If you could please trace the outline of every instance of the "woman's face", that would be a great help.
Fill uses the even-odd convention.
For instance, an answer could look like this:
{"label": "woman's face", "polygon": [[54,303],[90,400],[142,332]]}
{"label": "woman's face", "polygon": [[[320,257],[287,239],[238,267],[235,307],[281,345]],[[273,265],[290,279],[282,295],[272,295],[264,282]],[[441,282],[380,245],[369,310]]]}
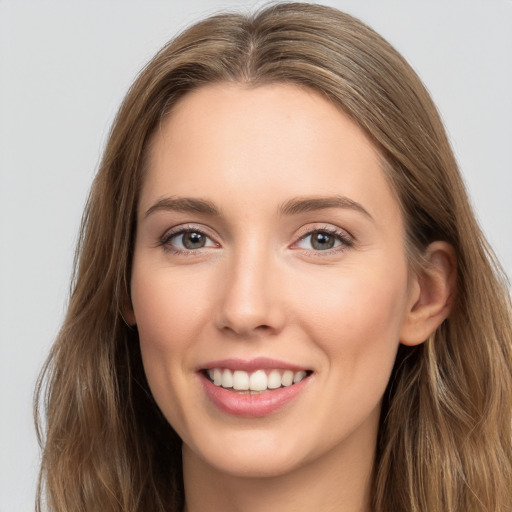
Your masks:
{"label": "woman's face", "polygon": [[360,461],[373,457],[382,397],[393,365],[405,319],[415,300],[406,260],[403,223],[399,206],[382,170],[379,155],[363,132],[346,116],[315,92],[284,84],[254,88],[225,84],[207,86],[185,96],[153,135],[149,163],[140,197],[131,289],[133,310],[128,317],[137,323],[145,371],[156,402],[184,442],[184,455],[230,475],[280,475],[324,458]]}

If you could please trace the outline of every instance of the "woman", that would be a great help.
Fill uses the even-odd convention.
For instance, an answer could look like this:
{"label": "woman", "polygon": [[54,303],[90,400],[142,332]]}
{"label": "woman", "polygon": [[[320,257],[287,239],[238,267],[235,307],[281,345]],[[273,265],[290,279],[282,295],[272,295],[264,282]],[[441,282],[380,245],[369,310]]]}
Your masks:
{"label": "woman", "polygon": [[439,116],[418,77],[389,44],[360,22],[331,8],[302,4],[273,5],[252,17],[220,14],[190,28],[158,53],[133,84],[117,116],[84,216],[73,291],[67,316],[45,369],[47,423],[40,486],[51,510],[201,510],[478,511],[506,511],[512,506],[512,405],[510,301],[499,267],[476,224]]}

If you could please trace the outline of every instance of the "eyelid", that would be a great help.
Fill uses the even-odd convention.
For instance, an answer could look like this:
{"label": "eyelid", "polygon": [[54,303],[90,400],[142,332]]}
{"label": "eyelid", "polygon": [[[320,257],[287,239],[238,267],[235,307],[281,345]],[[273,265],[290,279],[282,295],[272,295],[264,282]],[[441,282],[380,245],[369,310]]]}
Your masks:
{"label": "eyelid", "polygon": [[[319,224],[313,226],[309,224],[308,225],[300,229],[296,239],[291,246],[292,249],[307,251],[319,255],[326,254],[326,255],[346,250],[354,245],[355,239],[353,235],[346,230],[333,225]],[[297,245],[309,236],[315,233],[319,233],[323,232],[335,237],[340,243],[340,245],[329,249],[319,250],[302,248]]]}
{"label": "eyelid", "polygon": [[[317,255],[326,255],[343,251],[353,246],[355,242],[353,235],[346,230],[333,225],[323,223],[314,225],[309,224],[299,229],[294,241],[289,247],[292,249],[305,251]],[[168,229],[164,233],[159,239],[157,245],[162,247],[167,251],[174,254],[197,255],[206,249],[218,248],[222,245],[217,241],[217,237],[211,234],[209,229],[200,225],[194,224],[181,224]],[[205,236],[212,244],[207,246],[194,249],[183,249],[172,245],[170,242],[173,238],[188,232],[196,232]],[[310,249],[300,247],[297,245],[310,235],[323,232],[335,237],[340,244],[332,248],[320,250],[312,248]]]}
{"label": "eyelid", "polygon": [[[206,229],[195,224],[185,224],[176,226],[165,231],[163,235],[160,237],[157,245],[162,247],[167,251],[176,254],[182,254],[191,255],[200,253],[205,249],[209,249],[213,247],[220,247],[220,244],[216,240],[209,232],[210,230]],[[194,232],[199,233],[211,241],[213,245],[210,245],[196,249],[190,249],[175,247],[170,243],[173,238],[190,232]]]}

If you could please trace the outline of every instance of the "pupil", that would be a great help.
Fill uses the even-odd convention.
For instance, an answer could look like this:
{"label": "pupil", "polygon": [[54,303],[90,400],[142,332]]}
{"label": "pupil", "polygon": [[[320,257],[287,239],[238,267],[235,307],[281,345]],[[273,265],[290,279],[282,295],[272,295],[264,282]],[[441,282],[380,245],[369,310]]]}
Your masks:
{"label": "pupil", "polygon": [[201,233],[195,232],[190,232],[183,235],[183,245],[188,249],[194,249],[203,247],[205,244],[205,237]]}
{"label": "pupil", "polygon": [[325,250],[329,249],[333,247],[335,241],[333,236],[323,232],[315,232],[312,237],[312,244],[313,248],[321,250]]}

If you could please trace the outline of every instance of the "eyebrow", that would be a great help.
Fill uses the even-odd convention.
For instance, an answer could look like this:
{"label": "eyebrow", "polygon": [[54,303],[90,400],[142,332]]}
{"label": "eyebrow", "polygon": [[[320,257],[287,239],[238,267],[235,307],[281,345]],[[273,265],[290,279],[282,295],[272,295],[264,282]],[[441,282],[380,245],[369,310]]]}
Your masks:
{"label": "eyebrow", "polygon": [[[324,197],[316,197],[294,198],[287,201],[278,208],[279,215],[288,216],[331,208],[339,208],[355,210],[373,220],[371,214],[359,203],[349,198],[342,196],[326,196]],[[170,211],[188,213],[199,213],[216,217],[220,216],[220,212],[213,202],[204,199],[185,197],[166,197],[159,200],[148,209],[144,215],[145,218],[157,211]]]}
{"label": "eyebrow", "polygon": [[347,197],[335,195],[337,196],[314,197],[298,198],[294,198],[284,203],[279,209],[279,214],[287,216],[293,215],[331,208],[340,208],[353,210],[363,214],[364,215],[373,220],[373,218],[369,212],[359,203]]}
{"label": "eyebrow", "polygon": [[200,213],[212,216],[219,216],[220,213],[216,206],[211,202],[207,200],[196,198],[190,198],[186,197],[180,198],[167,197],[159,200],[146,211],[144,215],[145,218],[157,211],[169,211],[189,213]]}

